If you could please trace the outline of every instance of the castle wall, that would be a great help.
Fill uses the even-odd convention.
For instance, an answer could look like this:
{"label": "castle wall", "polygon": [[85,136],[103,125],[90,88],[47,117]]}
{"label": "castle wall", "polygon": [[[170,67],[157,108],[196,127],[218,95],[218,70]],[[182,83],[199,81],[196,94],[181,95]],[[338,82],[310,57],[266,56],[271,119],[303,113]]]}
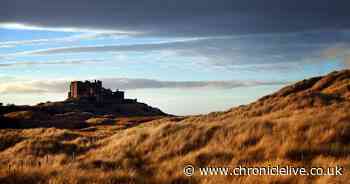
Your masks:
{"label": "castle wall", "polygon": [[122,102],[126,99],[124,99],[125,96],[123,91],[118,90],[114,92],[109,89],[106,89],[102,87],[102,82],[100,81],[96,81],[92,82],[88,81],[83,82],[79,81],[75,81],[71,82],[70,87],[70,92],[68,93],[68,97],[77,99],[82,98],[93,98],[97,101],[100,102],[104,101],[117,102]]}

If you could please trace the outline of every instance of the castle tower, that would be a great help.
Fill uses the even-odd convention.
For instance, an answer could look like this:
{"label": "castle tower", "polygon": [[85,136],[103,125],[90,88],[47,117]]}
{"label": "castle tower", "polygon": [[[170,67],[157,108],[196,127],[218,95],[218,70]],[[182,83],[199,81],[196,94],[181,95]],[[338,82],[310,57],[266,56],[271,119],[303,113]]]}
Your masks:
{"label": "castle tower", "polygon": [[73,81],[72,83],[71,81],[70,87],[69,98],[78,98],[79,96],[79,92],[78,94],[79,90],[79,81]]}

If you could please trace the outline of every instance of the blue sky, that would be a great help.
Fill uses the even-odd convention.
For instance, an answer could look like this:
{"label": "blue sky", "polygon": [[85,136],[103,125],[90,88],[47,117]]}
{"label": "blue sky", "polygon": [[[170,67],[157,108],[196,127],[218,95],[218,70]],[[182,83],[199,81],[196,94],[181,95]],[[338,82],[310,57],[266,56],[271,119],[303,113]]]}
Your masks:
{"label": "blue sky", "polygon": [[[350,40],[350,28],[346,20],[348,11],[342,8],[344,4],[330,4],[324,0],[318,1],[317,6],[297,0],[294,5],[266,2],[272,6],[264,6],[258,1],[253,0],[249,6],[243,1],[234,1],[221,0],[216,2],[208,1],[209,5],[198,3],[197,0],[187,1],[169,2],[160,8],[158,1],[151,1],[147,4],[127,3],[119,1],[106,3],[94,1],[81,7],[81,1],[61,1],[54,4],[32,0],[30,4],[21,2],[4,1],[0,9],[0,103],[33,104],[45,101],[65,100],[68,82],[72,80],[100,79],[104,81],[106,87],[124,89],[127,96],[160,108],[168,113],[183,115],[203,113],[228,109],[234,106],[251,102],[264,95],[271,93],[288,84],[306,78],[325,74],[334,70],[349,68],[350,64],[349,44]],[[295,6],[299,8],[297,12],[283,13]],[[313,15],[308,14],[313,10]],[[324,12],[326,6],[328,12]]]}
{"label": "blue sky", "polygon": [[[63,81],[93,79],[111,79],[115,78],[138,79],[151,79],[161,81],[238,81],[244,82],[255,81],[264,82],[273,84],[262,85],[221,87],[173,87],[159,88],[147,85],[136,89],[125,89],[128,97],[135,98],[163,109],[168,113],[179,114],[194,114],[227,109],[233,106],[248,103],[262,96],[272,92],[291,82],[316,75],[321,75],[331,71],[343,68],[344,64],[341,58],[333,57],[323,57],[322,53],[329,49],[328,42],[332,45],[337,45],[337,40],[321,42],[317,36],[340,33],[336,32],[310,33],[306,37],[303,32],[296,36],[288,34],[240,36],[231,35],[224,38],[185,38],[113,36],[102,33],[68,32],[45,30],[24,30],[15,26],[1,29],[0,46],[1,61],[0,66],[0,77],[3,78],[0,100],[5,103],[28,104],[34,104],[43,101],[64,100],[66,93],[60,90],[35,91],[30,84],[39,81]],[[50,50],[49,49],[119,46],[131,46],[123,51],[104,50],[100,51],[50,53],[34,54],[30,52]],[[132,48],[136,45],[157,44],[163,44],[176,43],[164,49]],[[340,35],[342,40],[348,39],[348,34]],[[107,87],[116,88],[118,84],[111,84]],[[201,45],[209,43],[206,48]],[[11,86],[9,83],[17,84]]]}

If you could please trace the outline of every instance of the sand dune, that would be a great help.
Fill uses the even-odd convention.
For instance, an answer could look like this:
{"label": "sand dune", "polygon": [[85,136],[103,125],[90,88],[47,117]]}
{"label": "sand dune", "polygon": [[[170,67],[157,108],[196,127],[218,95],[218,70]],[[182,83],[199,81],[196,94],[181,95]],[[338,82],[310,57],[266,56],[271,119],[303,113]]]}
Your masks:
{"label": "sand dune", "polygon": [[[225,112],[215,112],[200,116],[177,117],[169,116],[134,117],[117,117],[107,116],[89,117],[88,126],[83,128],[68,129],[46,128],[22,129],[0,129],[0,183],[24,183],[28,184],[35,183],[104,183],[108,184],[117,183],[257,183],[315,183],[319,184],[334,183],[348,183],[350,179],[349,173],[350,163],[350,69],[338,72],[334,72],[324,76],[307,79],[286,87],[275,93],[264,97],[251,104],[233,108]],[[344,167],[344,175],[338,176],[202,176],[197,172],[194,176],[190,177],[183,175],[183,167],[189,163],[197,167],[215,166],[220,167],[289,165],[297,167],[332,167],[337,165]],[[31,113],[11,114],[26,117]],[[67,124],[74,120],[67,120]]]}

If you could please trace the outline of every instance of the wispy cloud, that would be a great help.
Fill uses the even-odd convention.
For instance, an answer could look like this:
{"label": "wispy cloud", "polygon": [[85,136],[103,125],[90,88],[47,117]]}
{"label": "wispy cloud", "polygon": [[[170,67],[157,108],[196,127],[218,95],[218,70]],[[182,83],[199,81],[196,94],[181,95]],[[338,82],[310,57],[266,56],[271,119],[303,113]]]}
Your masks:
{"label": "wispy cloud", "polygon": [[64,43],[66,44],[70,42],[76,42],[86,40],[90,40],[111,39],[118,39],[129,35],[124,34],[116,33],[115,33],[83,33],[75,35],[58,38],[40,39],[29,40],[25,40],[9,41],[0,42],[0,48],[12,48],[18,46],[36,45],[40,45],[56,43]]}
{"label": "wispy cloud", "polygon": [[61,27],[45,27],[27,24],[15,23],[0,23],[0,29],[17,30],[41,31],[58,32],[62,32],[75,33],[75,35],[58,38],[41,39],[27,40],[20,40],[8,41],[0,42],[0,48],[10,48],[18,46],[29,45],[41,45],[46,44],[59,43],[76,42],[84,40],[112,39],[121,38],[121,37],[141,35],[143,34],[141,32],[131,31],[121,31],[115,30],[95,29],[79,28]]}
{"label": "wispy cloud", "polygon": [[141,34],[141,32],[131,31],[119,31],[114,29],[114,30],[103,29],[89,28],[91,29],[86,28],[66,27],[55,27],[39,26],[31,24],[27,24],[14,22],[9,22],[5,23],[0,23],[0,28],[4,29],[15,30],[21,30],[40,31],[60,32],[80,33],[86,33],[105,34],[113,34],[126,35],[130,35]]}
{"label": "wispy cloud", "polygon": [[24,66],[41,65],[70,65],[83,64],[87,64],[98,63],[103,62],[103,60],[99,60],[95,59],[93,60],[68,60],[50,61],[44,61],[46,62],[38,61],[28,61],[18,62],[4,63],[0,63],[0,67],[7,67]]}
{"label": "wispy cloud", "polygon": [[[169,88],[179,88],[183,89],[196,88],[219,89],[229,89],[239,87],[259,86],[264,85],[280,85],[288,83],[284,81],[163,81],[148,79],[142,79],[120,78],[106,78],[102,80],[107,88],[127,90],[140,89],[146,89]],[[0,83],[0,94],[23,93],[64,93],[68,91],[68,87],[69,81],[65,80],[56,80],[26,81],[20,80],[22,81],[12,81],[8,83],[4,82]]]}
{"label": "wispy cloud", "polygon": [[25,85],[18,83],[14,83],[10,84],[8,83],[6,84],[0,84],[0,94],[16,94],[33,93],[40,93],[49,92],[44,89],[39,88],[34,86],[35,85]]}
{"label": "wispy cloud", "polygon": [[[128,55],[128,52],[139,52],[146,56],[150,56],[148,60],[167,61],[176,58],[180,58],[184,61],[190,61],[201,66],[212,69],[218,69],[237,70],[241,69],[254,71],[274,69],[276,71],[284,71],[298,70],[303,66],[305,58],[309,57],[313,57],[313,53],[319,53],[319,50],[323,49],[328,40],[315,40],[319,35],[342,34],[335,32],[326,32],[312,31],[310,32],[303,32],[291,34],[287,33],[274,35],[272,34],[229,36],[198,37],[194,38],[174,39],[170,41],[166,41],[154,43],[148,43],[124,45],[103,45],[85,46],[61,47],[33,50],[11,54],[14,56],[32,56],[64,54],[91,53],[111,52],[123,55]],[[156,60],[164,52],[172,53],[170,57],[164,57]],[[305,38],[305,34],[310,36],[313,43],[309,44],[310,41]]]}
{"label": "wispy cloud", "polygon": [[75,53],[98,52],[126,52],[131,51],[138,52],[158,50],[166,50],[171,49],[175,50],[180,49],[188,49],[194,46],[198,46],[201,41],[210,40],[215,40],[228,38],[230,37],[197,37],[193,38],[177,39],[170,41],[166,41],[151,43],[138,44],[124,45],[112,45],[90,46],[64,47],[43,49],[28,51],[16,53],[12,55],[45,55],[56,54]]}
{"label": "wispy cloud", "polygon": [[61,80],[53,81],[36,81],[20,80],[16,79],[18,80],[13,80],[9,82],[1,82],[0,85],[0,94],[21,94],[42,93],[59,93],[63,92],[67,89],[66,85],[67,87],[66,81]]}

